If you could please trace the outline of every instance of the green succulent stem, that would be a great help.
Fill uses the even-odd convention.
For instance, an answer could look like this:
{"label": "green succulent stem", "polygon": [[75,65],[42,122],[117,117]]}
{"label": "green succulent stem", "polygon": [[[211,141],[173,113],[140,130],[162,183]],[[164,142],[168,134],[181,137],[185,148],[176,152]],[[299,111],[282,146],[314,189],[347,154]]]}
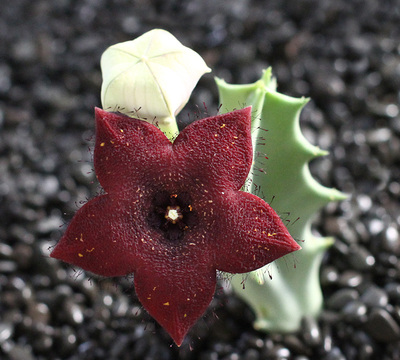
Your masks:
{"label": "green succulent stem", "polygon": [[157,118],[155,122],[156,122],[157,127],[162,131],[172,143],[179,133],[177,122],[175,117],[167,117],[165,118]]}
{"label": "green succulent stem", "polygon": [[238,85],[228,84],[222,79],[215,78],[218,87],[222,112],[228,112],[239,107],[252,105],[252,135],[254,159],[251,171],[243,190],[262,197],[271,205],[284,221],[293,238],[299,241],[302,249],[294,254],[290,254],[259,270],[252,272],[245,276],[237,275],[232,278],[232,286],[235,292],[250,305],[256,315],[255,327],[260,330],[269,331],[289,332],[297,330],[304,315],[317,317],[322,307],[323,301],[319,278],[319,270],[323,255],[333,242],[333,238],[321,238],[313,235],[311,229],[312,220],[316,212],[329,202],[344,199],[345,195],[334,189],[324,187],[313,178],[309,170],[309,162],[313,159],[328,153],[310,144],[304,137],[300,129],[299,116],[308,99],[289,97],[276,91],[276,83],[269,68],[263,72],[261,79],[252,84]]}

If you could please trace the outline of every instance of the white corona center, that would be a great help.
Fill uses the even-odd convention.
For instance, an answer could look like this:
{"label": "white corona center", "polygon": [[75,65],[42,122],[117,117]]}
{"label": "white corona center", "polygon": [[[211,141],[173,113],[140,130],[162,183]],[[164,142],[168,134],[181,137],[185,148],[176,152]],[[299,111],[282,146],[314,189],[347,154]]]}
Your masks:
{"label": "white corona center", "polygon": [[168,212],[167,217],[173,221],[177,220],[179,218],[179,214],[177,210],[175,209],[169,209]]}

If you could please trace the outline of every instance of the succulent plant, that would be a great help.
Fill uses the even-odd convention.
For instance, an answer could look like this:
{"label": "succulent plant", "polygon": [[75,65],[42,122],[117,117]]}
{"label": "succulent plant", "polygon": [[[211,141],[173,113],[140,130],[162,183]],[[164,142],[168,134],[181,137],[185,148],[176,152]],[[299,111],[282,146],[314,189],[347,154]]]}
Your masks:
{"label": "succulent plant", "polygon": [[304,98],[295,98],[284,95],[276,91],[276,81],[271,75],[271,69],[266,69],[260,79],[253,84],[239,85],[227,84],[224,80],[216,78],[220,97],[221,111],[227,112],[239,107],[252,105],[252,134],[254,161],[244,190],[263,197],[286,222],[287,227],[292,236],[301,243],[302,249],[294,254],[285,256],[258,270],[249,273],[245,276],[237,275],[232,278],[232,286],[237,295],[250,305],[256,316],[254,327],[260,330],[286,332],[298,330],[303,316],[317,317],[322,307],[323,301],[319,278],[319,270],[324,253],[332,244],[334,240],[328,237],[321,238],[314,235],[311,230],[312,221],[316,212],[329,202],[344,199],[345,195],[335,189],[323,187],[313,178],[309,170],[310,160],[328,153],[310,144],[303,136],[300,128],[299,117],[301,111],[308,101]]}
{"label": "succulent plant", "polygon": [[[112,112],[96,109],[96,142],[94,152],[94,168],[103,193],[89,201],[79,209],[71,221],[64,235],[53,250],[50,256],[101,276],[114,277],[133,274],[136,293],[143,306],[171,336],[177,345],[181,345],[187,332],[206,310],[215,292],[217,270],[232,273],[243,273],[254,270],[300,248],[274,210],[263,199],[241,190],[252,166],[251,107],[195,121],[177,135],[175,115],[187,100],[199,76],[208,69],[199,55],[183,47],[172,35],[161,30],[154,30],[131,42],[120,44],[108,49],[103,56],[102,68],[105,73],[103,85],[103,102]],[[143,104],[147,117],[133,118],[135,108]],[[193,57],[198,60],[198,72],[186,72],[193,64]],[[159,45],[165,37],[171,41],[159,54]],[[127,114],[112,111],[123,109]],[[153,118],[162,120],[152,124]]]}
{"label": "succulent plant", "polygon": [[[332,239],[314,237],[311,232],[312,215],[326,203],[344,197],[338,191],[321,186],[310,175],[307,162],[326,153],[308,143],[301,134],[298,120],[300,111],[308,100],[291,98],[278,93],[270,70],[265,71],[261,79],[254,84],[242,85],[229,85],[217,78],[221,102],[226,113],[193,122],[179,134],[175,117],[187,101],[200,76],[209,70],[199,55],[184,46],[166,31],[155,29],[132,41],[115,45],[106,50],[101,61],[103,75],[102,98],[104,110],[96,109],[96,144],[94,152],[94,168],[104,193],[82,206],[72,220],[63,237],[52,251],[51,256],[103,276],[122,276],[133,273],[136,292],[144,307],[170,334],[177,345],[181,345],[188,330],[204,312],[212,298],[216,282],[216,270],[237,274],[251,271],[243,289],[242,277],[237,275],[232,279],[233,288],[256,310],[256,328],[286,331],[295,330],[303,315],[316,315],[321,307],[322,299],[318,278],[318,269],[325,249],[332,243]],[[302,242],[303,250],[291,258],[284,256],[301,248],[293,239]],[[230,111],[250,104],[252,108]],[[282,257],[267,269],[263,266]],[[289,214],[283,221],[277,214]],[[272,282],[267,277],[271,271],[274,278]],[[272,208],[263,200],[272,200]]]}

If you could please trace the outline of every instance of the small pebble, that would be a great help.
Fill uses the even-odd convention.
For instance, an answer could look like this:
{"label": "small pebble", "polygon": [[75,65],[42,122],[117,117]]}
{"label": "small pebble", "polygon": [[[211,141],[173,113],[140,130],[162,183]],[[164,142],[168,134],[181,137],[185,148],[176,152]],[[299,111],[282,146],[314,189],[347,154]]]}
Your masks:
{"label": "small pebble", "polygon": [[10,347],[7,353],[7,354],[11,360],[35,360],[35,358],[32,352],[32,348],[28,345],[13,344],[11,345],[10,343]]}
{"label": "small pebble", "polygon": [[277,360],[282,360],[287,359],[289,358],[291,354],[289,349],[283,347],[279,347],[279,348],[274,349],[273,353]]}
{"label": "small pebble", "polygon": [[356,245],[352,245],[350,248],[349,256],[349,260],[353,267],[357,270],[364,271],[371,267],[375,264],[375,259],[374,257],[365,247]]}
{"label": "small pebble", "polygon": [[51,317],[50,311],[47,305],[43,303],[36,303],[30,302],[27,313],[31,318],[34,323],[40,323],[47,324],[50,320],[50,315]]}
{"label": "small pebble", "polygon": [[383,222],[379,219],[374,219],[369,222],[369,230],[372,235],[376,235],[382,232],[385,228],[385,226]]}
{"label": "small pebble", "polygon": [[243,360],[260,360],[260,356],[258,351],[254,349],[247,349],[243,356]]}
{"label": "small pebble", "polygon": [[71,301],[67,301],[64,307],[64,316],[66,317],[66,321],[71,324],[81,324],[84,320],[84,316],[80,307],[76,304]]}
{"label": "small pebble", "polygon": [[0,345],[7,340],[10,339],[13,334],[14,330],[13,325],[10,323],[0,322]]}
{"label": "small pebble", "polygon": [[302,328],[302,335],[306,344],[307,344],[312,347],[317,345],[321,343],[321,337],[320,330],[316,321],[314,318],[307,316],[305,317],[304,317],[301,324]]}
{"label": "small pebble", "polygon": [[338,347],[334,347],[327,355],[323,356],[321,360],[347,360],[341,351]]}
{"label": "small pebble", "polygon": [[399,303],[400,305],[400,283],[395,282],[391,282],[386,285],[384,289],[388,295],[389,298],[393,300],[394,303]]}
{"label": "small pebble", "polygon": [[308,345],[303,339],[303,334],[301,334],[301,337],[294,334],[290,334],[285,336],[284,335],[283,342],[284,346],[288,348],[292,353],[297,354],[308,354],[308,356],[311,352],[311,348]]}
{"label": "small pebble", "polygon": [[388,343],[399,340],[400,338],[400,326],[386,310],[382,309],[374,309],[370,314],[365,327],[369,334],[376,340],[381,342]]}
{"label": "small pebble", "polygon": [[16,271],[17,267],[17,263],[13,261],[9,260],[0,260],[0,273],[9,274],[13,273]]}
{"label": "small pebble", "polygon": [[328,267],[323,268],[321,272],[321,282],[323,285],[327,285],[336,283],[339,277],[337,269],[331,266],[332,267],[326,266]]}
{"label": "small pebble", "polygon": [[348,303],[359,298],[359,294],[357,290],[349,288],[344,288],[337,291],[331,296],[327,300],[326,306],[331,309],[335,310],[339,310],[341,309]]}
{"label": "small pebble", "polygon": [[72,327],[71,327],[67,325],[63,325],[58,333],[56,338],[57,342],[59,345],[59,351],[60,355],[64,355],[68,354],[72,352],[76,349],[77,341],[77,335]]}
{"label": "small pebble", "polygon": [[381,289],[376,286],[371,286],[366,289],[366,290],[361,296],[361,301],[363,301],[367,306],[372,307],[385,307],[388,303],[388,296],[386,292],[382,289]]}
{"label": "small pebble", "polygon": [[358,272],[351,270],[349,270],[344,272],[340,275],[338,283],[342,286],[344,286],[354,288],[358,286],[362,283],[363,279],[362,275]]}
{"label": "small pebble", "polygon": [[57,215],[52,215],[54,216],[47,217],[43,219],[38,222],[37,229],[39,233],[48,233],[55,230],[59,230],[61,225],[63,224],[62,219]]}
{"label": "small pebble", "polygon": [[6,244],[0,242],[0,259],[10,259],[12,256],[13,252],[13,248],[10,246]]}
{"label": "small pebble", "polygon": [[343,309],[342,312],[346,320],[352,322],[363,322],[366,320],[367,308],[365,304],[360,301],[356,300],[355,300],[346,304]]}
{"label": "small pebble", "polygon": [[392,225],[387,228],[383,237],[382,243],[383,247],[385,250],[395,254],[400,255],[400,234],[399,236],[398,228]]}
{"label": "small pebble", "polygon": [[45,334],[39,334],[39,336],[36,336],[32,344],[33,347],[36,352],[41,352],[45,353],[51,349],[53,345],[53,337]]}

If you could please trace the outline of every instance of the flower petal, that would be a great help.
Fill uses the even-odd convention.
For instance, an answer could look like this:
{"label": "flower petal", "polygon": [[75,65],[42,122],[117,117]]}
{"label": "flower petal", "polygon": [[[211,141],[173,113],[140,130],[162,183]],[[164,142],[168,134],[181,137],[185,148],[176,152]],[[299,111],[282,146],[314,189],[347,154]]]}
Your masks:
{"label": "flower petal", "polygon": [[163,254],[155,251],[158,255],[149,258],[145,256],[141,259],[144,263],[138,264],[137,270],[134,274],[135,290],[140,301],[149,313],[171,336],[177,345],[180,346],[187,332],[205,312],[214,295],[216,283],[216,271],[207,260],[208,254],[203,252],[204,248],[197,243],[193,243],[192,249],[185,249],[176,248],[174,254],[171,253],[171,248]]}
{"label": "flower petal", "polygon": [[162,132],[155,126],[141,120],[131,118],[122,114],[112,113],[96,108],[96,142],[94,154],[94,163],[96,174],[100,183],[106,192],[120,192],[128,188],[132,190],[132,184],[139,184],[148,183],[148,172],[161,171],[168,168],[172,151],[172,144]]}
{"label": "flower petal", "polygon": [[103,195],[95,198],[87,203],[75,214],[64,235],[53,250],[50,256],[58,259],[99,275],[112,277],[117,276],[123,276],[133,272],[135,265],[135,244],[130,241],[137,232],[136,224],[132,223],[132,209],[128,212],[125,211],[121,203],[113,202],[109,195]]}
{"label": "flower petal", "polygon": [[236,190],[240,189],[247,177],[252,161],[252,148],[250,126],[251,128],[251,107],[224,114],[195,121],[184,129],[178,136],[173,144],[174,154],[174,159],[177,166],[189,173],[196,179],[211,189],[217,189],[232,188]]}
{"label": "flower petal", "polygon": [[[226,198],[220,198],[216,215],[219,220],[218,224],[215,228],[215,238],[218,243],[216,250],[216,269],[231,273],[242,273],[255,270],[291,252],[298,250],[301,248],[293,239],[277,214],[267,203],[256,196],[245,192],[229,192]],[[220,256],[222,252],[225,256]]]}

